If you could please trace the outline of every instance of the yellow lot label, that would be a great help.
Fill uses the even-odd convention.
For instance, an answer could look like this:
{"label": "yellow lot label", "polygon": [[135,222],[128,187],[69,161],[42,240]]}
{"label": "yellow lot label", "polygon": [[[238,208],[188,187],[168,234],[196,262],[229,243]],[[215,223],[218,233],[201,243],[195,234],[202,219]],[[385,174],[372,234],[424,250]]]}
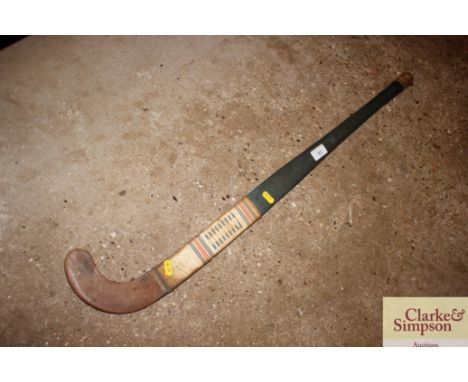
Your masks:
{"label": "yellow lot label", "polygon": [[275,200],[268,191],[263,191],[262,195],[265,200],[270,204],[273,204]]}
{"label": "yellow lot label", "polygon": [[169,260],[165,260],[163,264],[164,274],[167,276],[172,276],[173,274],[172,262]]}

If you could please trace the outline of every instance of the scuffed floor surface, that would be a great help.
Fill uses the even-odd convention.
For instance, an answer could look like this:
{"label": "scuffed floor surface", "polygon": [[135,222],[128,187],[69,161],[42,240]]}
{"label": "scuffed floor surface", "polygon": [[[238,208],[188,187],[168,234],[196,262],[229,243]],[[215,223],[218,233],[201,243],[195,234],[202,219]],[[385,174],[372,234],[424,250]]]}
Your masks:
{"label": "scuffed floor surface", "polygon": [[[467,198],[468,38],[335,37],[235,37],[231,38],[165,37],[30,37],[0,51],[0,345],[381,345],[382,296],[464,296],[468,295]],[[416,83],[379,112],[256,225],[176,291],[143,311],[122,316],[100,313],[81,302],[69,288],[62,268],[66,251],[78,245],[91,251],[104,275],[120,281],[136,277],[178,249],[261,180],[362,105],[405,69],[414,73]]]}

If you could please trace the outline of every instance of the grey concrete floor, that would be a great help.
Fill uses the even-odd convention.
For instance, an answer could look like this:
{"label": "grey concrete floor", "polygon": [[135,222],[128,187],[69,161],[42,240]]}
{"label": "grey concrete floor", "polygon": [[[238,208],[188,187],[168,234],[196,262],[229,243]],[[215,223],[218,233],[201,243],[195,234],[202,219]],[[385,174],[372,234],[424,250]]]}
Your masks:
{"label": "grey concrete floor", "polygon": [[[393,37],[29,37],[0,52],[0,345],[381,345],[382,296],[464,296],[468,295],[467,196],[468,38]],[[176,291],[143,311],[123,316],[100,313],[81,302],[70,290],[62,268],[67,250],[79,245],[94,253],[99,269],[111,279],[126,280],[139,275],[179,248],[270,173],[352,113],[405,69],[414,73],[415,84],[378,113],[257,224]]]}

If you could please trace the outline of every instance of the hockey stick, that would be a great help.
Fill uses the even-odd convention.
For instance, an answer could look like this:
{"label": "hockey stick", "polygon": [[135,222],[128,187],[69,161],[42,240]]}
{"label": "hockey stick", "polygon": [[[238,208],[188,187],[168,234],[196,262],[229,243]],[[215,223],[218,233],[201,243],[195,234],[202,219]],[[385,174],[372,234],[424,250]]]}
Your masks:
{"label": "hockey stick", "polygon": [[74,249],[69,252],[65,260],[65,272],[72,289],[86,303],[101,311],[112,313],[130,313],[145,308],[173,290],[220,252],[236,238],[259,219],[295,186],[330,153],[370,117],[413,82],[413,76],[408,73],[403,73],[387,87],[356,112],[335,128],[273,174],[254,189],[236,205],[226,212],[181,249],[139,278],[126,282],[115,282],[106,278],[98,271],[91,255],[85,249]]}

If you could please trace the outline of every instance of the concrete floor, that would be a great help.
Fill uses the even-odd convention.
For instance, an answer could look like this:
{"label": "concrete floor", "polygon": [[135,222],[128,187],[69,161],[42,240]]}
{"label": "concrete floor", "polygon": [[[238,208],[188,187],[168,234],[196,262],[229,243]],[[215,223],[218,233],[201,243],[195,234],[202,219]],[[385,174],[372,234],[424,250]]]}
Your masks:
{"label": "concrete floor", "polygon": [[[467,196],[468,38],[326,37],[311,38],[224,37],[30,37],[0,51],[0,345],[381,345],[382,296],[464,296],[468,295]],[[78,245],[91,251],[104,275],[121,281],[135,277],[175,251],[264,178],[371,98],[403,70],[413,71],[416,83],[377,114],[247,233],[173,293],[141,312],[120,316],[101,313],[84,304],[71,292],[62,269],[66,251]]]}

